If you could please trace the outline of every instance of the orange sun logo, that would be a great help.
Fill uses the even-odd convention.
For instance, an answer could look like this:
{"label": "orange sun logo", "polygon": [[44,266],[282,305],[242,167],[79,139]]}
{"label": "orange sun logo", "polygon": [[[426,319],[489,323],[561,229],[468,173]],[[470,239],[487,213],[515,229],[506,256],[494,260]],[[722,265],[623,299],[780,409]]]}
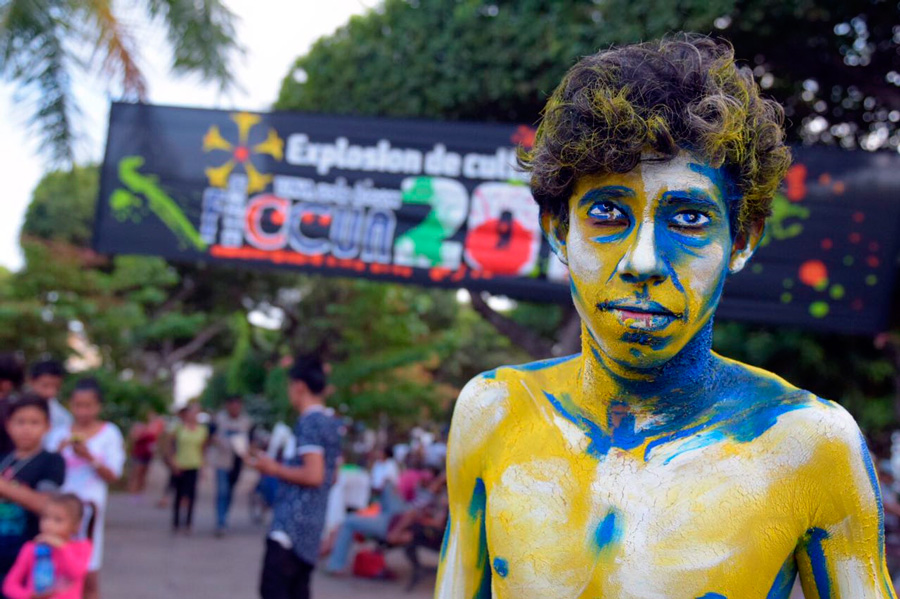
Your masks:
{"label": "orange sun logo", "polygon": [[227,187],[229,177],[236,167],[241,166],[248,177],[247,194],[263,191],[272,180],[272,175],[261,173],[251,161],[252,154],[268,155],[279,161],[283,159],[284,142],[273,128],[269,128],[267,137],[264,141],[253,146],[247,145],[251,129],[261,121],[261,116],[243,112],[231,114],[231,119],[236,123],[238,130],[238,143],[233,144],[224,138],[216,125],[211,126],[203,139],[203,151],[208,152],[217,150],[231,152],[231,158],[221,166],[205,168],[205,173],[211,186],[222,188]]}

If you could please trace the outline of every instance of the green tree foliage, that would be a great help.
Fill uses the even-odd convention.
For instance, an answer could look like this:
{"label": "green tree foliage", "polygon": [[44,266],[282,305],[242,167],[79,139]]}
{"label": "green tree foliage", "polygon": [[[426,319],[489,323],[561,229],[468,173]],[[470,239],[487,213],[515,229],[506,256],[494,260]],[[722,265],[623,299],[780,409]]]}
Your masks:
{"label": "green tree foliage", "polygon": [[[73,76],[99,71],[119,85],[124,98],[145,99],[147,87],[137,54],[139,41],[129,27],[133,14],[124,19],[119,13],[123,8],[110,0],[0,0],[0,77],[16,86],[20,100],[28,104],[31,115],[30,124],[39,132],[44,150],[52,160],[71,164],[77,128],[78,109],[71,83]],[[230,67],[231,56],[240,49],[235,40],[234,17],[221,0],[147,0],[129,5],[129,10],[142,10],[151,20],[164,28],[173,55],[172,68],[175,73],[196,73],[204,80],[218,82],[223,88],[232,83]]]}
{"label": "green tree foliage", "polygon": [[900,146],[897,124],[900,120],[900,12],[896,3],[871,1],[685,0],[674,2],[657,0],[559,1],[549,0],[436,0],[432,1],[386,0],[382,5],[318,41],[308,54],[299,58],[282,84],[277,109],[434,118],[534,122],[545,100],[566,70],[581,56],[613,44],[630,43],[681,30],[709,33],[730,39],[763,84],[787,109],[793,138],[870,149]]}
{"label": "green tree foliage", "polygon": [[25,268],[9,276],[9,284],[3,286],[0,313],[0,341],[4,346],[23,350],[30,359],[43,354],[64,355],[69,351],[67,340],[70,328],[76,323],[100,352],[106,366],[117,370],[130,369],[146,384],[169,380],[173,366],[184,360],[229,353],[235,312],[245,315],[254,298],[266,299],[268,291],[280,287],[278,276],[260,276],[248,271],[214,270],[201,265],[173,265],[160,258],[136,256],[102,257],[87,247],[93,225],[97,186],[97,167],[77,167],[71,170],[49,173],[37,186],[22,228],[22,245],[25,256]]}
{"label": "green tree foliage", "polygon": [[[377,426],[386,423],[401,428],[424,422],[443,422],[448,415],[448,406],[463,384],[474,375],[497,364],[522,362],[526,356],[492,330],[468,308],[459,304],[452,292],[355,280],[301,277],[297,285],[285,291],[276,303],[285,316],[281,330],[254,336],[252,327],[245,331],[246,338],[235,343],[235,352],[220,364],[202,399],[206,405],[217,406],[230,394],[241,394],[265,420],[288,418],[290,409],[286,394],[286,371],[279,364],[279,357],[300,354],[319,354],[331,367],[329,404],[348,416]],[[258,397],[267,398],[267,409],[260,409]]]}
{"label": "green tree foliage", "polygon": [[[95,165],[81,167],[76,166],[69,171],[54,171],[45,176],[34,190],[31,201],[27,208],[21,233],[22,237],[33,237],[47,240],[51,239],[82,247],[88,247],[91,241],[93,229],[93,219],[99,183],[99,173]],[[62,202],[58,200],[65,196],[68,201]]]}

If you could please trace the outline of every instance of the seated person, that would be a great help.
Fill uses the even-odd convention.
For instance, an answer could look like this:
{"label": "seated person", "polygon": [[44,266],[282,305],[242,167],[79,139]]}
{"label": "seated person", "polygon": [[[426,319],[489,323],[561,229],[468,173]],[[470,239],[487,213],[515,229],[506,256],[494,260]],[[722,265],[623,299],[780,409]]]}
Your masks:
{"label": "seated person", "polygon": [[798,572],[807,598],[895,598],[885,565],[882,503],[874,468],[856,422],[842,407],[794,386],[774,374],[724,358],[711,350],[713,318],[727,277],[743,269],[760,242],[773,195],[791,160],[783,139],[781,107],[762,98],[749,68],[737,68],[730,45],[701,36],[682,35],[661,41],[610,49],[584,58],[571,69],[548,102],[532,150],[523,156],[546,237],[570,271],[572,299],[582,320],[582,352],[574,356],[486,372],[467,384],[454,409],[448,456],[450,522],[437,582],[436,599],[507,598],[568,598],[787,599]]}
{"label": "seated person", "polygon": [[442,472],[432,480],[409,509],[392,521],[386,539],[390,545],[406,545],[412,542],[415,536],[414,529],[419,528],[431,528],[437,531],[439,544],[446,520],[446,476]]}
{"label": "seated person", "polygon": [[437,550],[441,547],[448,518],[448,505],[446,487],[446,475],[440,472],[424,491],[417,505],[393,521],[387,536],[387,542],[392,545],[403,546],[406,555],[413,567],[413,571],[406,590],[411,590],[421,578],[423,569],[418,556],[418,547]]}
{"label": "seated person", "polygon": [[354,539],[358,535],[372,540],[385,541],[393,519],[408,510],[408,506],[399,495],[394,485],[389,484],[382,489],[377,505],[373,504],[376,509],[375,513],[369,513],[368,509],[350,515],[338,526],[330,548],[330,553],[326,567],[326,572],[333,574],[342,573],[347,570]]}

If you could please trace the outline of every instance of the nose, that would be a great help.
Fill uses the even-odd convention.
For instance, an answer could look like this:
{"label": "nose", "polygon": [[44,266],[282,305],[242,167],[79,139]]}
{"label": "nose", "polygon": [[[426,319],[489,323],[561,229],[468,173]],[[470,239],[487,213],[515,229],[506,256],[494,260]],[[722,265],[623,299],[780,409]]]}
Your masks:
{"label": "nose", "polygon": [[630,246],[618,265],[617,271],[623,280],[630,283],[659,283],[665,279],[665,263],[659,254],[655,236],[655,228],[653,223],[644,222],[640,224],[635,232]]}

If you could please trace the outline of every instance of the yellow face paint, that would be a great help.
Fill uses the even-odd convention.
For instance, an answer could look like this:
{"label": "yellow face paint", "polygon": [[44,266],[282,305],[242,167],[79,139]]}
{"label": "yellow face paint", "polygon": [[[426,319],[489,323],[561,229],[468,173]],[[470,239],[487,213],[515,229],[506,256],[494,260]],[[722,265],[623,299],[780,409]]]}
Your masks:
{"label": "yellow face paint", "polygon": [[723,358],[711,352],[711,321],[727,272],[741,268],[758,240],[732,242],[728,201],[715,171],[684,152],[672,162],[646,162],[630,173],[579,180],[570,203],[568,229],[549,223],[561,231],[559,250],[572,272],[573,296],[583,321],[582,354],[488,372],[468,383],[455,407],[448,454],[450,514],[436,590],[437,599],[536,598],[588,598],[786,599],[798,574],[808,599],[895,598],[884,560],[883,515],[877,478],[858,427],[842,408],[796,388],[770,373]]}
{"label": "yellow face paint", "polygon": [[716,172],[684,151],[671,161],[645,161],[629,173],[587,177],[577,182],[570,203],[568,229],[561,252],[568,262],[575,304],[595,344],[608,362],[624,368],[643,368],[664,363],[679,352],[708,323],[718,302],[733,249],[725,193],[708,173]]}

